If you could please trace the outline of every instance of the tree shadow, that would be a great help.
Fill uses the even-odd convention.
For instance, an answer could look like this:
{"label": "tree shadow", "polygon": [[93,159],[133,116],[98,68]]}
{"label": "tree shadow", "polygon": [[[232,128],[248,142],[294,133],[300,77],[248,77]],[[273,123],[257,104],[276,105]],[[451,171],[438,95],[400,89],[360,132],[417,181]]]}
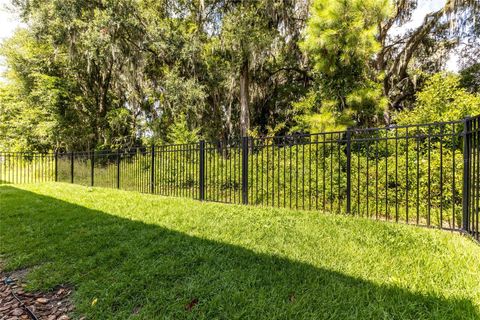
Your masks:
{"label": "tree shadow", "polygon": [[478,311],[472,302],[466,299],[448,299],[433,295],[414,293],[402,288],[377,284],[333,271],[271,255],[256,253],[241,247],[195,237],[153,225],[118,217],[49,197],[7,186],[0,186],[0,254],[7,262],[8,269],[34,266],[29,276],[29,285],[47,289],[63,283],[75,286],[75,301],[78,313],[93,319],[155,318],[258,319],[390,319],[473,319],[480,318]]}

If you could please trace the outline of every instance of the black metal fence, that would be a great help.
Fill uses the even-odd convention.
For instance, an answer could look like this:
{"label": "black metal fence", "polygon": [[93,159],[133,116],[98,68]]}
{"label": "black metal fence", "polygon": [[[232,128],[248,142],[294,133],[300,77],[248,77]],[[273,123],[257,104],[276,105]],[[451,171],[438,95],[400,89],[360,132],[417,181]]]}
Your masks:
{"label": "black metal fence", "polygon": [[214,143],[202,141],[194,144],[180,144],[133,148],[127,150],[41,154],[4,152],[0,154],[0,183],[28,183],[44,181],[56,181],[129,190],[171,196],[188,197],[208,201],[281,207],[358,215],[372,218],[467,232],[479,241],[480,173],[480,116],[457,121],[384,128],[355,129],[339,132],[259,138],[246,137],[239,141]]}

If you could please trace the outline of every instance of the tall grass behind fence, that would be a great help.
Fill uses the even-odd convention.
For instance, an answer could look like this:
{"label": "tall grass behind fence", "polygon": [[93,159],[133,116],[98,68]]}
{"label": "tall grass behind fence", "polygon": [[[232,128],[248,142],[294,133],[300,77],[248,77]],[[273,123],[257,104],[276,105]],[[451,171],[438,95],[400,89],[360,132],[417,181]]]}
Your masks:
{"label": "tall grass behind fence", "polygon": [[188,197],[208,201],[314,210],[351,214],[377,219],[466,231],[479,240],[480,158],[480,116],[459,121],[384,128],[358,129],[309,135],[295,135],[279,137],[251,138],[228,142],[205,142],[132,148],[124,150],[46,154],[0,153],[0,180],[4,183],[28,183],[40,181],[57,181],[113,188],[171,196]]}
{"label": "tall grass behind fence", "polygon": [[42,182],[55,181],[55,155],[51,153],[41,154],[43,153],[21,152],[0,152],[0,184],[10,183],[17,184]]}

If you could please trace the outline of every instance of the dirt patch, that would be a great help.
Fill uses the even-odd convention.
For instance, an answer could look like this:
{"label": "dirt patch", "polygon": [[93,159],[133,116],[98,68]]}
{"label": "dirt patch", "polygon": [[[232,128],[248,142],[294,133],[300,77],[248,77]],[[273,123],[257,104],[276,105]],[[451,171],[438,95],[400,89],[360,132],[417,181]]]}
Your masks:
{"label": "dirt patch", "polygon": [[22,282],[29,270],[19,270],[14,272],[4,273],[0,273],[0,320],[22,320],[35,319],[35,317],[40,320],[68,320],[71,318],[67,315],[75,308],[69,299],[72,289],[61,285],[51,292],[25,292],[22,285]]}

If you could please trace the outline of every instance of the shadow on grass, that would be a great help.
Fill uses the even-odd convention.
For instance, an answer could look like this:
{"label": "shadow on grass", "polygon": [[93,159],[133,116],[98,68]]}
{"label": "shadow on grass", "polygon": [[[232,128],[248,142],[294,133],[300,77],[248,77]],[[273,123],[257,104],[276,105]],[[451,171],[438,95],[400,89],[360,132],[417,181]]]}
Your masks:
{"label": "shadow on grass", "polygon": [[398,287],[381,285],[332,271],[274,256],[258,253],[236,246],[194,237],[157,226],[114,216],[48,197],[7,186],[0,186],[0,255],[4,256],[10,269],[36,265],[29,277],[31,287],[47,289],[59,284],[71,284],[76,288],[75,301],[78,313],[93,319],[122,319],[131,317],[147,319],[167,318],[276,319],[455,319],[480,317],[472,302],[468,300],[445,299],[437,296],[414,293]]}

